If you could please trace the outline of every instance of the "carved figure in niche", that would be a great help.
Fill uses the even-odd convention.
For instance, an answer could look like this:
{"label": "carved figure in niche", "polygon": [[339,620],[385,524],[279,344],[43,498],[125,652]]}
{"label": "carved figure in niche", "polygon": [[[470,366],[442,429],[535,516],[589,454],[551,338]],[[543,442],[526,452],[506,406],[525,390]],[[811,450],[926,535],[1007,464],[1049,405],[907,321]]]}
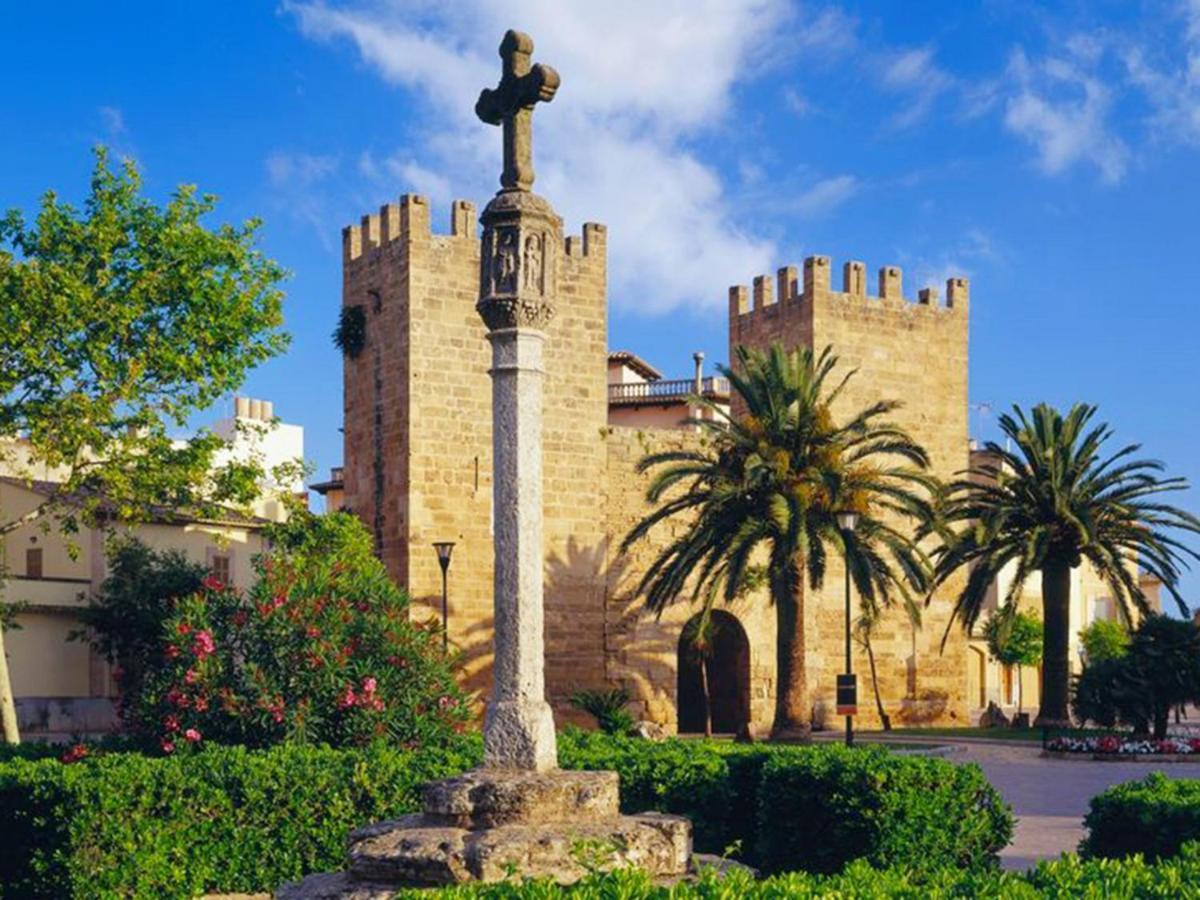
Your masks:
{"label": "carved figure in niche", "polygon": [[542,291],[542,275],[543,267],[541,237],[535,234],[531,234],[525,239],[523,285],[525,289],[530,290]]}
{"label": "carved figure in niche", "polygon": [[515,289],[517,257],[517,236],[513,230],[505,230],[499,235],[495,261],[495,274],[496,290],[501,291],[510,291]]}

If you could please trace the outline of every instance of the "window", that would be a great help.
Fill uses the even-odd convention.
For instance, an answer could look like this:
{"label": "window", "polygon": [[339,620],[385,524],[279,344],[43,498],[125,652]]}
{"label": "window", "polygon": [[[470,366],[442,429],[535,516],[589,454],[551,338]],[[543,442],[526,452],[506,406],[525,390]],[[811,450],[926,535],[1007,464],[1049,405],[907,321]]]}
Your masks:
{"label": "window", "polygon": [[32,579],[43,579],[43,552],[42,548],[27,548],[25,556],[25,577]]}
{"label": "window", "polygon": [[232,572],[231,559],[229,554],[225,553],[212,553],[210,560],[210,572],[212,576],[223,585],[230,585],[232,582],[231,578]]}

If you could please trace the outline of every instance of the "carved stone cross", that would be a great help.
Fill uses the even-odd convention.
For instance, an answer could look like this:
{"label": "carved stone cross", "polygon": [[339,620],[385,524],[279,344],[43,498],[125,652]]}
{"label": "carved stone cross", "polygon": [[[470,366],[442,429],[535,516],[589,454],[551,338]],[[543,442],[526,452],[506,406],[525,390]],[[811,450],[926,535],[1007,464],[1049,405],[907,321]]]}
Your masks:
{"label": "carved stone cross", "polygon": [[483,89],[475,108],[477,116],[487,124],[503,126],[504,169],[500,181],[505,190],[529,191],[534,181],[532,159],[532,114],[535,103],[552,101],[560,83],[560,77],[554,69],[543,64],[530,65],[533,43],[529,35],[509,29],[500,45],[499,52],[503,62],[503,75],[496,89]]}

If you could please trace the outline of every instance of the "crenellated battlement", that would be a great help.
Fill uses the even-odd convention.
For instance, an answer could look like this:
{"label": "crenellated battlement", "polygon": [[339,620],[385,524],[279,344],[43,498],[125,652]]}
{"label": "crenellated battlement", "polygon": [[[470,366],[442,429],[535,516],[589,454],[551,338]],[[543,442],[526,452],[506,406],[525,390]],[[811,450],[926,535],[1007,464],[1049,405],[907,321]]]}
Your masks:
{"label": "crenellated battlement", "polygon": [[734,285],[729,288],[729,313],[731,320],[759,313],[772,316],[783,314],[819,296],[828,296],[834,299],[869,301],[888,307],[936,310],[943,312],[965,312],[969,302],[969,281],[960,277],[947,279],[945,303],[941,303],[939,289],[932,287],[921,288],[915,301],[906,299],[903,292],[903,275],[901,267],[889,265],[879,268],[876,293],[868,294],[866,263],[854,260],[844,262],[840,290],[832,288],[832,262],[828,256],[810,256],[804,260],[801,279],[795,266],[779,268],[773,281],[767,274],[755,276],[750,286]]}
{"label": "crenellated battlement", "polygon": [[[451,203],[448,235],[434,234],[431,228],[428,198],[417,194],[404,194],[398,202],[381,205],[379,212],[362,216],[360,223],[343,227],[343,264],[350,264],[370,255],[372,251],[401,240],[411,243],[436,238],[469,239],[479,242],[477,207],[470,201],[458,199]],[[565,237],[564,252],[567,258],[605,257],[607,236],[605,225],[589,222],[583,224],[582,234]]]}

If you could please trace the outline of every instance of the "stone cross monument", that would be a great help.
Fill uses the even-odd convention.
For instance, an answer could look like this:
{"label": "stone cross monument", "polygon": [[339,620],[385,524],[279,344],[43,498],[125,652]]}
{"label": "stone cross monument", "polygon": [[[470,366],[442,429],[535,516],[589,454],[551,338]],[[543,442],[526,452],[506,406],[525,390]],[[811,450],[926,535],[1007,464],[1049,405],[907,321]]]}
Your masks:
{"label": "stone cross monument", "polygon": [[548,202],[529,191],[534,179],[531,160],[533,105],[553,99],[560,80],[553,68],[529,62],[533,46],[529,36],[509,30],[500,47],[504,73],[497,89],[482,91],[475,111],[488,124],[503,124],[504,166],[500,191],[480,215],[483,228],[478,312],[487,326],[492,347],[494,495],[494,685],[484,722],[485,767],[542,771],[557,767],[554,724],[544,685],[542,487],[542,433],[543,330],[552,318],[556,301],[558,252],[563,243],[561,221]]}
{"label": "stone cross monument", "polygon": [[478,311],[486,325],[493,350],[494,530],[494,689],[485,713],[483,768],[423,785],[423,812],[368,826],[351,834],[346,871],[313,875],[276,891],[278,900],[384,900],[399,887],[448,885],[468,881],[502,881],[514,873],[572,883],[587,872],[575,848],[586,845],[611,848],[603,867],[639,866],[655,877],[678,878],[689,872],[692,830],[687,819],[655,812],[629,816],[619,813],[619,779],[615,772],[558,770],[553,715],[545,698],[543,633],[542,440],[543,330],[554,313],[563,225],[547,201],[532,193],[531,117],[534,104],[552,99],[560,79],[552,68],[531,65],[532,40],[509,30],[500,47],[505,72],[497,89],[484,91],[475,109],[485,122],[504,125],[504,171],[501,189],[484,210]]}

